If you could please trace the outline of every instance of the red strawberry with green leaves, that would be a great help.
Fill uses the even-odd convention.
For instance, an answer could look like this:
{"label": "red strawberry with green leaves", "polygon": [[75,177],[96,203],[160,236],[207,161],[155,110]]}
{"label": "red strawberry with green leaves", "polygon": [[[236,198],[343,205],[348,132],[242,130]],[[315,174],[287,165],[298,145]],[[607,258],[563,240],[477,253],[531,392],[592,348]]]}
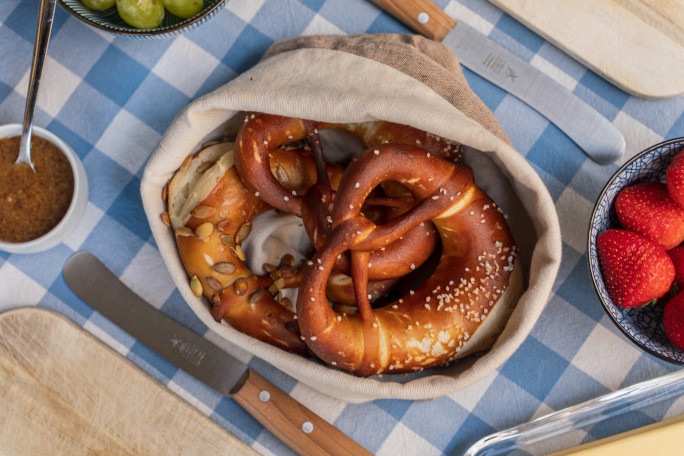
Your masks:
{"label": "red strawberry with green leaves", "polygon": [[684,290],[684,245],[680,245],[672,249],[667,252],[671,259],[675,268],[675,283],[679,290]]}
{"label": "red strawberry with green leaves", "polygon": [[657,243],[637,233],[618,229],[612,229],[599,234],[596,241],[597,249],[604,280],[611,299],[617,304],[625,308],[629,308],[648,304],[666,294],[669,290],[674,280],[675,270],[672,261],[665,250]]}
{"label": "red strawberry with green leaves", "polygon": [[684,209],[678,205],[670,195],[665,184],[653,182],[632,185],[621,190],[616,197],[615,206],[616,211],[623,228],[643,235],[659,244],[667,251],[684,242]]}
{"label": "red strawberry with green leaves", "polygon": [[674,345],[683,350],[684,350],[684,291],[677,294],[669,301],[665,307],[663,315],[663,324],[665,332],[668,338]]}
{"label": "red strawberry with green leaves", "polygon": [[668,166],[666,176],[666,184],[671,197],[682,207],[684,207],[684,151],[680,151],[672,160]]}

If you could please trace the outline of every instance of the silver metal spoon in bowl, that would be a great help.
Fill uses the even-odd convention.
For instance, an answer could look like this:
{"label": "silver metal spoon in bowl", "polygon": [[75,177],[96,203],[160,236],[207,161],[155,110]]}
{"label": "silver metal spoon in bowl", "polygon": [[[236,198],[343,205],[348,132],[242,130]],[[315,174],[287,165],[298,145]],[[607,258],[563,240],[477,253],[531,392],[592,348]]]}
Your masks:
{"label": "silver metal spoon in bowl", "polygon": [[40,0],[40,7],[34,47],[33,58],[27,94],[23,125],[19,153],[15,163],[29,166],[35,173],[35,168],[31,158],[31,136],[35,109],[40,81],[45,60],[55,11],[56,0]]}

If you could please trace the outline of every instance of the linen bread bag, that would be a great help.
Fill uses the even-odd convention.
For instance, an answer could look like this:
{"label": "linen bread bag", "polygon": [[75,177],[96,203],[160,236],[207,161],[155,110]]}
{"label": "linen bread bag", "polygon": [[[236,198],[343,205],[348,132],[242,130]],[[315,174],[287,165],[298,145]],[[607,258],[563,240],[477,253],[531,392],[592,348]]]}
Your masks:
{"label": "linen bread bag", "polygon": [[[447,394],[474,383],[502,365],[526,338],[545,306],[559,267],[561,252],[560,230],[553,202],[545,186],[531,166],[516,152],[493,115],[469,88],[454,54],[441,44],[413,35],[378,34],[354,36],[309,36],[275,43],[256,66],[218,89],[192,102],[173,121],[146,165],[141,187],[144,208],[162,256],[179,291],[192,309],[214,334],[209,335],[238,357],[257,356],[298,380],[323,393],[352,402],[358,402],[382,398],[429,399]],[[228,323],[214,321],[206,298],[194,296],[188,276],[179,257],[173,233],[160,216],[168,210],[161,196],[164,188],[188,156],[200,150],[205,143],[219,137],[234,137],[247,115],[256,112],[335,123],[355,123],[382,120],[410,126],[463,145],[463,160],[473,168],[476,183],[509,215],[508,222],[520,253],[525,287],[502,331],[491,348],[448,365],[431,368],[418,373],[378,375],[365,378],[355,376],[312,359],[289,353],[237,331]],[[300,242],[290,224],[267,219],[260,224],[272,225],[252,236],[249,255],[265,262],[279,244]],[[350,149],[346,137],[324,137],[321,131],[322,141],[329,142],[331,153],[346,154]]]}

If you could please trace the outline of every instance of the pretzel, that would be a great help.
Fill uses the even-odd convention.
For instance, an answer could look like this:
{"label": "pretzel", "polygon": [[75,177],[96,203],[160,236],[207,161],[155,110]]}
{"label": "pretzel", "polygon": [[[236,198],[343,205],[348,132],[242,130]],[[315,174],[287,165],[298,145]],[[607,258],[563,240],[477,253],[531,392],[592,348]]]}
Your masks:
{"label": "pretzel", "polygon": [[[361,376],[390,372],[410,372],[445,363],[489,347],[508,315],[521,287],[516,249],[502,212],[488,196],[474,184],[471,168],[438,158],[415,146],[387,144],[368,149],[348,166],[340,184],[332,214],[332,230],[323,247],[319,249],[304,270],[297,300],[297,311],[301,333],[310,349],[325,362]],[[372,310],[368,298],[369,259],[371,254],[403,236],[410,229],[431,221],[440,235],[442,251],[438,266],[427,281],[404,297],[379,309]],[[360,209],[364,200],[377,185],[388,180],[398,181],[410,191],[418,203],[410,210],[382,225],[376,225],[361,214]],[[351,275],[359,313],[347,315],[334,311],[326,297],[325,287],[338,255],[351,249]]]}
{"label": "pretzel", "polygon": [[269,166],[271,151],[283,145],[306,138],[310,133],[332,128],[344,130],[358,138],[366,148],[385,143],[415,144],[434,154],[450,160],[455,160],[461,157],[461,148],[458,144],[414,128],[384,121],[350,124],[328,123],[261,113],[256,113],[246,117],[237,137],[235,152],[235,164],[241,177],[251,189],[259,191],[261,199],[271,206],[292,214],[301,215],[302,201],[302,194],[292,194],[281,185],[287,182],[288,174],[271,173]]}
{"label": "pretzel", "polygon": [[[318,131],[329,128],[344,129],[360,139],[366,147],[388,142],[408,142],[418,144],[428,152],[452,159],[460,158],[461,148],[455,143],[411,127],[383,121],[360,124],[333,124],[266,114],[253,114],[247,117],[237,137],[235,155],[235,164],[245,183],[270,205],[286,212],[302,217],[308,234],[316,250],[323,245],[330,231],[328,204],[333,202],[335,186],[325,181],[327,177],[322,170],[323,162],[322,152],[318,149],[315,158],[318,164],[317,183],[303,197],[301,192],[293,192],[286,188],[288,181],[288,173],[272,172],[270,165],[272,161],[272,151],[285,144],[311,136],[314,149],[318,142]],[[374,267],[369,274],[370,280],[385,280],[400,277],[410,272],[410,265],[420,265],[430,256],[436,244],[436,233],[430,223],[422,227],[413,229],[405,234],[405,242],[393,244],[371,254],[370,261]],[[347,256],[342,255],[336,261],[336,268],[345,273],[349,272],[350,264]]]}

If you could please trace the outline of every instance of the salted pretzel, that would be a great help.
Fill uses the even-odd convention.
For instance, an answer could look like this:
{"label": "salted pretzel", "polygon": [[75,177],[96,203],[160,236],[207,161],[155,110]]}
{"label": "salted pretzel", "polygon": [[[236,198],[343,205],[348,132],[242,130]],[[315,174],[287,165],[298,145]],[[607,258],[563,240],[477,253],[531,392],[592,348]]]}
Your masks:
{"label": "salted pretzel", "polygon": [[[333,187],[329,185],[316,185],[304,196],[300,193],[288,191],[282,183],[287,181],[287,173],[273,173],[270,167],[272,152],[282,145],[311,136],[315,145],[319,131],[329,128],[342,129],[357,137],[367,147],[388,143],[405,143],[416,144],[430,153],[439,155],[451,160],[460,159],[461,147],[453,142],[414,128],[383,121],[359,124],[333,124],[266,114],[253,114],[246,118],[236,140],[235,164],[241,177],[248,186],[259,193],[261,199],[276,208],[303,218],[305,227],[315,248],[320,248],[325,242],[331,227],[328,206],[334,199]],[[422,227],[416,227],[405,234],[405,242],[392,244],[371,254],[370,261],[373,267],[369,274],[370,280],[387,280],[403,276],[411,271],[410,267],[422,264],[432,252],[436,244],[436,234],[432,225],[428,223]],[[345,273],[349,273],[349,259],[342,254],[336,261],[336,268]],[[316,158],[320,169],[323,159],[321,152]],[[322,174],[319,169],[317,183],[321,183]],[[305,198],[310,201],[304,205]]]}
{"label": "salted pretzel", "polygon": [[[474,184],[471,169],[436,157],[416,146],[388,144],[367,149],[348,166],[340,184],[332,214],[332,230],[323,247],[319,249],[304,270],[297,300],[297,311],[301,333],[310,349],[325,362],[361,376],[390,372],[410,372],[445,363],[490,346],[506,320],[521,286],[516,249],[502,212],[490,198]],[[397,240],[413,227],[432,221],[441,239],[441,257],[435,271],[420,287],[394,302],[373,311],[368,300],[369,259],[372,253]],[[383,181],[398,181],[409,190],[418,203],[410,210],[382,225],[377,225],[362,215],[359,209],[372,190]],[[351,249],[351,274],[359,313],[350,316],[334,311],[326,297],[325,285],[339,255]]]}

